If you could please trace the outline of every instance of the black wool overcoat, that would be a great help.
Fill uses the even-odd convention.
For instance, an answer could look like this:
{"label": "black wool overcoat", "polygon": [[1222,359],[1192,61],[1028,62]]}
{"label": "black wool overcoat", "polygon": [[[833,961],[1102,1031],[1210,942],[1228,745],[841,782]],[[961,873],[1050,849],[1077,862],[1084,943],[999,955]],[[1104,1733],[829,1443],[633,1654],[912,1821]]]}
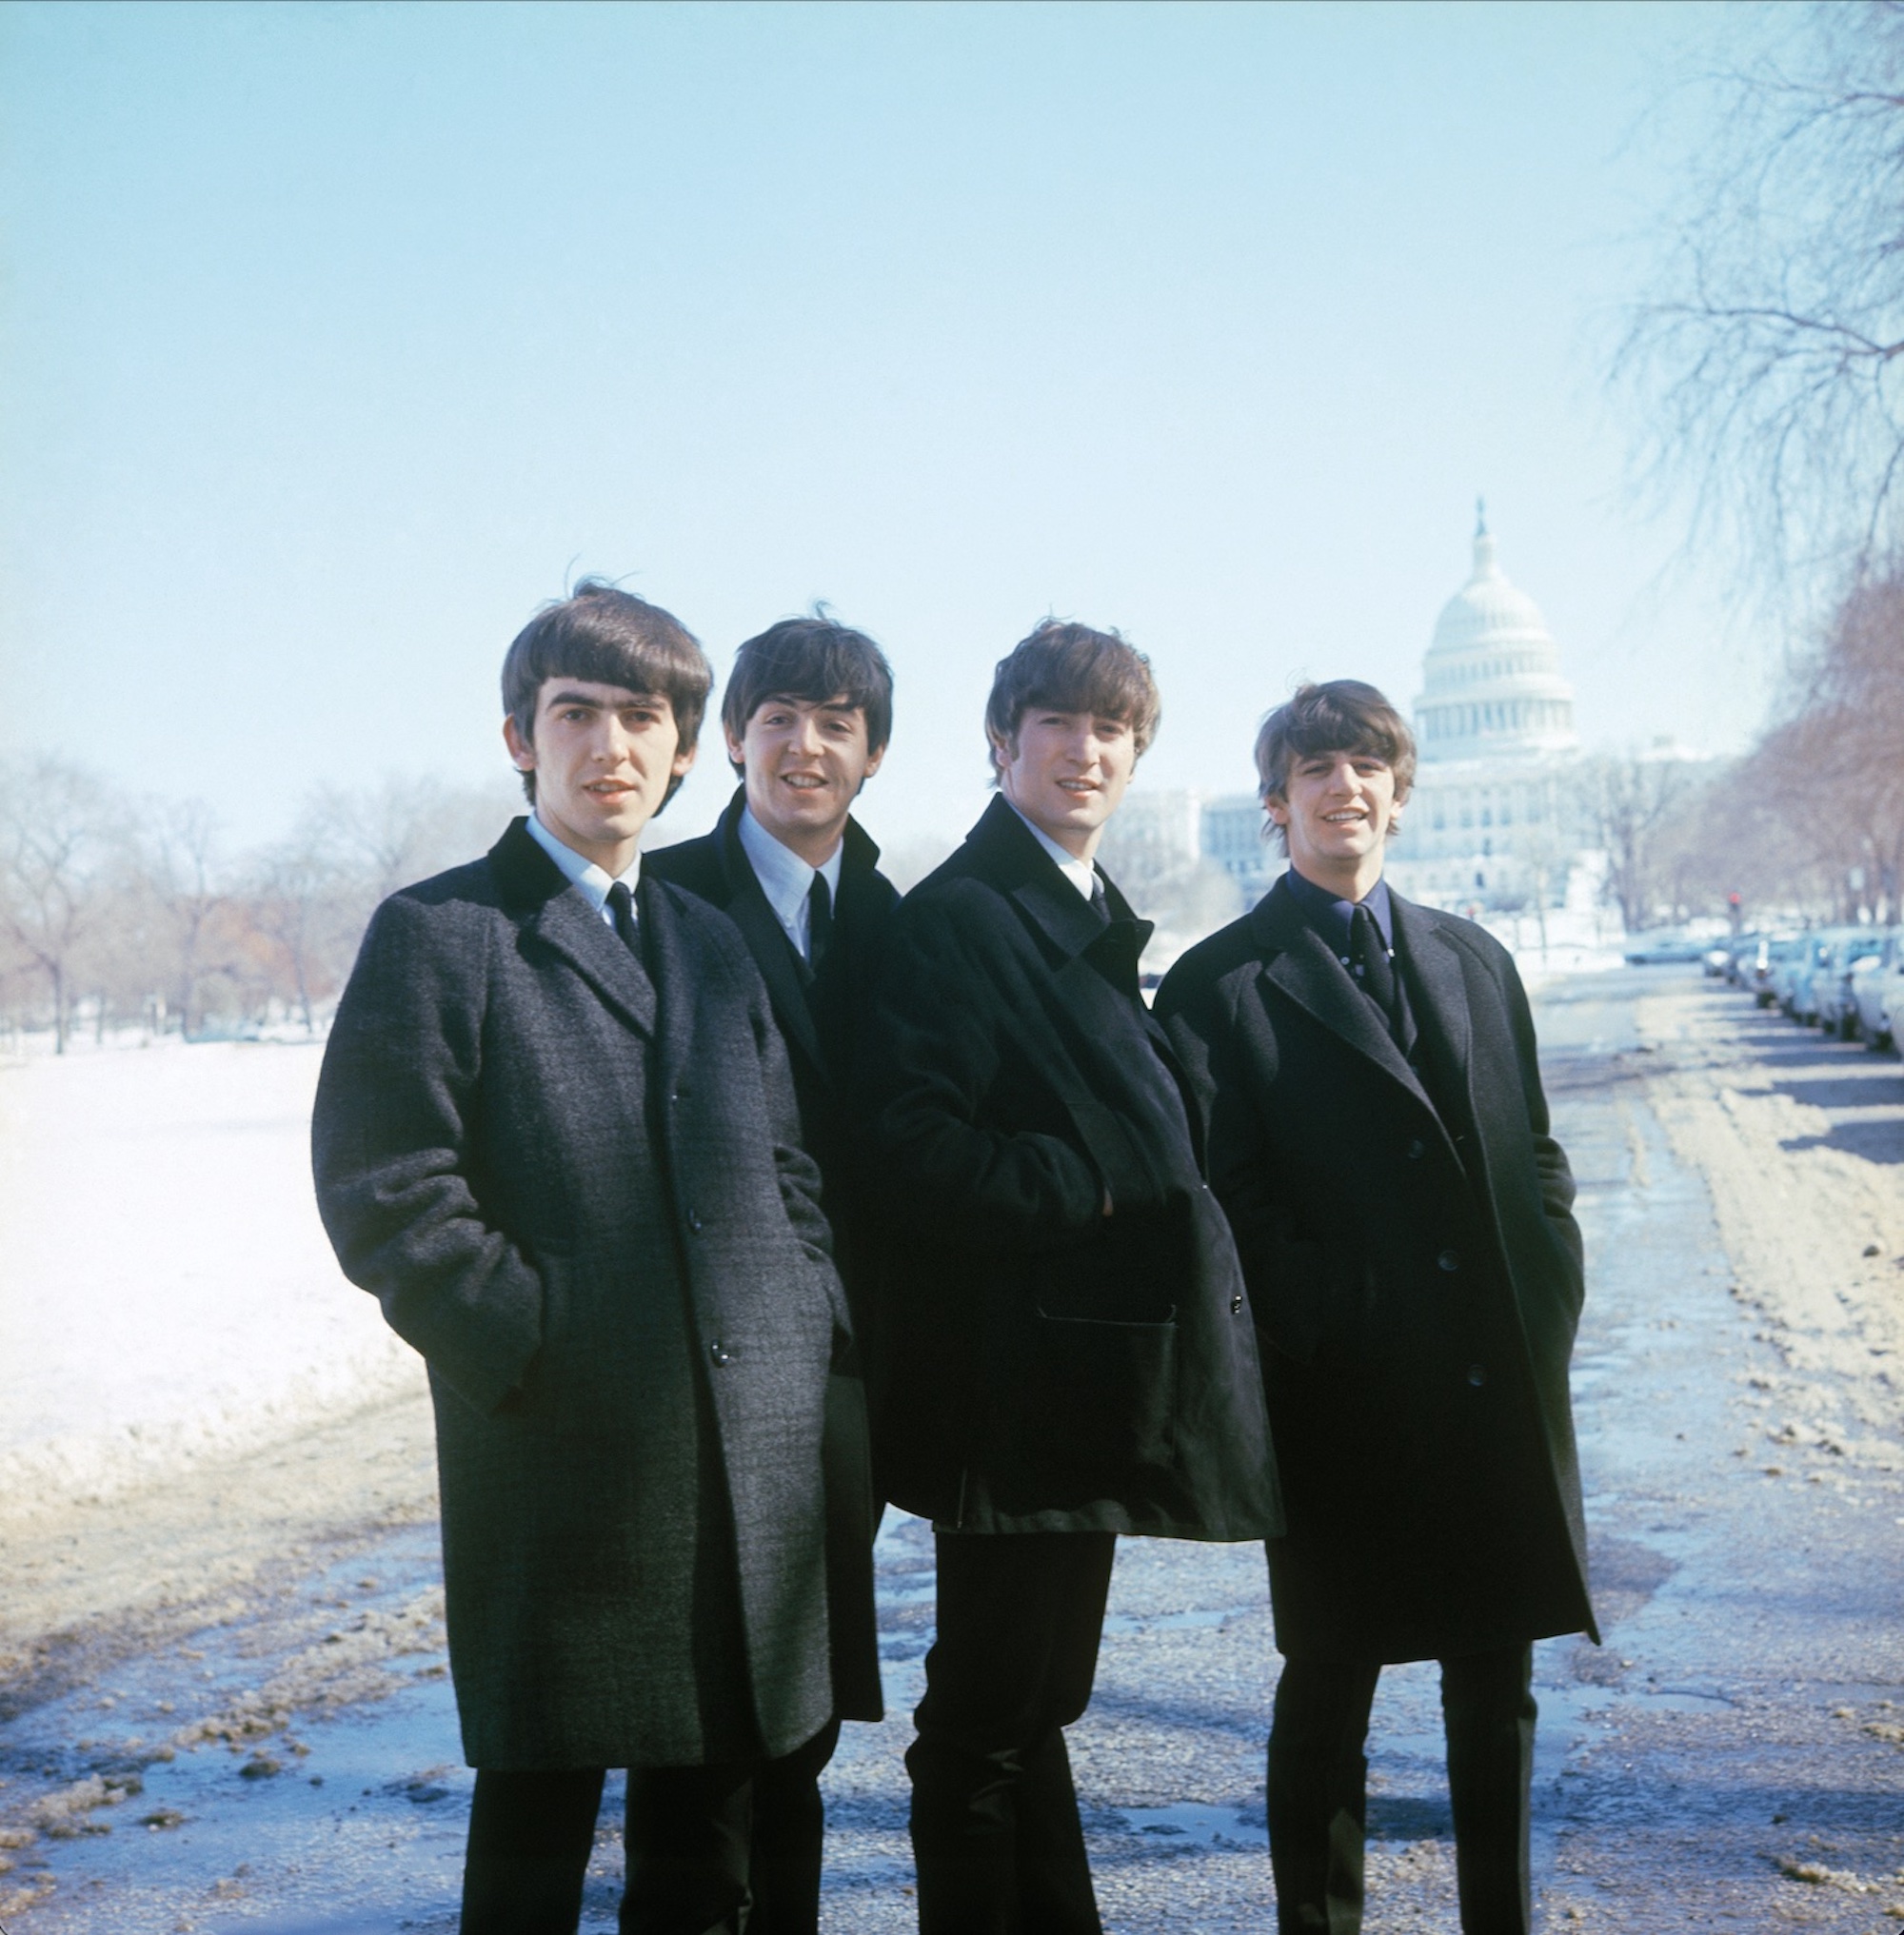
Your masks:
{"label": "black wool overcoat", "polygon": [[[899,894],[877,869],[879,849],[854,819],[846,823],[831,941],[817,974],[802,959],[766,898],[738,837],[746,792],[741,787],[710,833],[646,854],[643,870],[672,882],[719,909],[738,927],[762,976],[790,1062],[804,1150],[820,1164],[823,1205],[833,1238],[833,1257],[852,1312],[858,1372],[874,1382],[880,1359],[874,1333],[876,1300],[867,1289],[872,1263],[863,1206],[869,1189],[852,1122],[849,1074],[863,1038],[870,972]],[[836,1606],[836,1643],[843,1699],[850,1699],[856,1717],[878,1717],[879,1688],[855,1677],[877,1652],[877,1632],[850,1636],[837,1626],[842,1610],[873,1606],[871,1544],[879,1523],[862,1374],[837,1378],[830,1388],[826,1436],[829,1581]]]}
{"label": "black wool overcoat", "polygon": [[1509,954],[1476,924],[1391,897],[1397,947],[1420,1039],[1414,1066],[1395,1045],[1380,1017],[1279,881],[1251,914],[1189,951],[1166,976],[1156,1007],[1205,1104],[1212,1180],[1232,1222],[1264,1341],[1263,1367],[1289,1529],[1268,1548],[1278,1643],[1284,1654],[1392,1662],[1450,1656],[1594,1628],[1567,1372],[1584,1285],[1569,1164],[1550,1132],[1528,1003]]}
{"label": "black wool overcoat", "polygon": [[889,1494],[908,1510],[974,1532],[1093,1530],[1227,1540],[1261,1537],[1280,1526],[1248,1298],[1229,1232],[1201,1170],[1199,1128],[1169,1047],[1138,994],[1137,958],[1150,932],[1112,887],[1106,926],[1001,798],[952,858],[901,903],[882,965],[876,1012],[878,1049],[866,1074],[866,1119],[880,1163],[886,1242],[905,1265],[880,1273],[890,1385],[875,1427]]}
{"label": "black wool overcoat", "polygon": [[380,1298],[388,1322],[426,1358],[436,1411],[450,1652],[466,1755],[475,1767],[517,1769],[704,1764],[784,1753],[811,1737],[838,1709],[828,1621],[822,1440],[828,1379],[848,1326],[810,1160],[799,1150],[791,1081],[758,972],[731,923],[681,890],[645,879],[638,892],[645,971],[517,820],[486,859],[393,896],[377,913],[340,1006],[320,1080],[312,1131],[319,1207],[347,1275]]}
{"label": "black wool overcoat", "polygon": [[847,820],[831,943],[817,975],[807,970],[765,898],[740,840],[738,829],[746,800],[739,788],[713,831],[704,836],[657,850],[645,858],[644,870],[679,885],[725,913],[744,937],[765,983],[777,1024],[786,1044],[801,1117],[803,1144],[822,1169],[823,1204],[834,1237],[834,1261],[845,1284],[863,1348],[866,1342],[858,1290],[860,1205],[867,1185],[851,1111],[850,1070],[863,1042],[872,970],[899,895],[877,867],[879,848],[854,820]]}

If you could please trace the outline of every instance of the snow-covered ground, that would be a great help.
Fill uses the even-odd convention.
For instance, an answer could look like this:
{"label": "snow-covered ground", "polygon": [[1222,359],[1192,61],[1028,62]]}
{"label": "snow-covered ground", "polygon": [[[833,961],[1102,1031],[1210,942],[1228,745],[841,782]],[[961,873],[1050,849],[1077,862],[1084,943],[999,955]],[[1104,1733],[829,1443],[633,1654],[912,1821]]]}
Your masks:
{"label": "snow-covered ground", "polygon": [[[320,1417],[422,1385],[419,1360],[385,1328],[375,1302],[341,1278],[316,1215],[308,1171],[307,1126],[321,1043],[131,1043],[0,1059],[0,1510],[10,1512],[117,1489],[180,1463],[271,1442]],[[1551,915],[1544,955],[1533,920],[1499,929],[1531,983],[1619,963],[1618,942],[1572,911]]]}
{"label": "snow-covered ground", "polygon": [[307,1419],[421,1383],[420,1361],[386,1329],[376,1303],[341,1277],[315,1213],[308,1166],[308,1121],[321,1048],[312,1044],[168,1044],[0,1061],[0,1507],[12,1511],[121,1487],[168,1467],[289,1435]]}

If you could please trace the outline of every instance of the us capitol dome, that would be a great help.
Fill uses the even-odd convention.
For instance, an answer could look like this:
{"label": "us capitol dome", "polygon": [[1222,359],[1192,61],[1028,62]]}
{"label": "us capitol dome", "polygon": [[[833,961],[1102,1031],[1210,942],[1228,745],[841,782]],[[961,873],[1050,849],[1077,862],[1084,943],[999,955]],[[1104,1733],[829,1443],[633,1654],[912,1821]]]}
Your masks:
{"label": "us capitol dome", "polygon": [[1428,761],[1561,753],[1577,750],[1573,688],[1559,674],[1559,651],[1537,604],[1502,574],[1482,507],[1478,514],[1472,577],[1441,610],[1423,666],[1423,689],[1415,705],[1420,758]]}
{"label": "us capitol dome", "polygon": [[1553,906],[1564,897],[1568,877],[1589,840],[1580,814],[1580,747],[1574,722],[1574,690],[1560,672],[1560,652],[1537,603],[1503,574],[1482,507],[1478,509],[1471,576],[1440,610],[1423,663],[1422,688],[1414,704],[1418,763],[1415,788],[1391,852],[1390,873],[1404,895],[1447,906]]}

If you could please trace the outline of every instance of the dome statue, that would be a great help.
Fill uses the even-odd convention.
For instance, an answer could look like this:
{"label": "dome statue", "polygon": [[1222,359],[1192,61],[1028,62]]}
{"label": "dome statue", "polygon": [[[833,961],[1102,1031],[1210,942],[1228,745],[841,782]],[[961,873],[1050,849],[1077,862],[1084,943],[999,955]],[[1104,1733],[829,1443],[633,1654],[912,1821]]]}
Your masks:
{"label": "dome statue", "polygon": [[1482,504],[1478,504],[1472,577],[1442,609],[1424,661],[1424,687],[1415,705],[1420,758],[1425,761],[1500,758],[1570,751],[1577,747],[1572,686],[1560,676],[1558,649],[1537,606],[1501,573]]}

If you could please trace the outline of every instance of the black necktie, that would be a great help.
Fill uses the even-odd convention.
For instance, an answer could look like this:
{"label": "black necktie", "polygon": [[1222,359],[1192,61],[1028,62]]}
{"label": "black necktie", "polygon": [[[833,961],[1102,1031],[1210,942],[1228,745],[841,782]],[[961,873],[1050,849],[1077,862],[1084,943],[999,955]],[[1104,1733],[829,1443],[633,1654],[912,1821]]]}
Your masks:
{"label": "black necktie", "polygon": [[631,953],[639,959],[641,952],[638,925],[633,906],[631,890],[625,881],[617,880],[609,888],[607,901],[612,914],[615,932]]}
{"label": "black necktie", "polygon": [[832,896],[824,874],[816,872],[808,895],[808,930],[807,965],[817,976],[832,938],[833,922]]}
{"label": "black necktie", "polygon": [[1102,878],[1094,872],[1090,901],[1093,911],[1107,923],[1110,918],[1104,882]]}
{"label": "black necktie", "polygon": [[1397,978],[1390,955],[1374,916],[1365,905],[1357,904],[1351,918],[1350,949],[1351,968],[1365,993],[1381,1011],[1392,1037],[1399,1039],[1400,1032]]}

